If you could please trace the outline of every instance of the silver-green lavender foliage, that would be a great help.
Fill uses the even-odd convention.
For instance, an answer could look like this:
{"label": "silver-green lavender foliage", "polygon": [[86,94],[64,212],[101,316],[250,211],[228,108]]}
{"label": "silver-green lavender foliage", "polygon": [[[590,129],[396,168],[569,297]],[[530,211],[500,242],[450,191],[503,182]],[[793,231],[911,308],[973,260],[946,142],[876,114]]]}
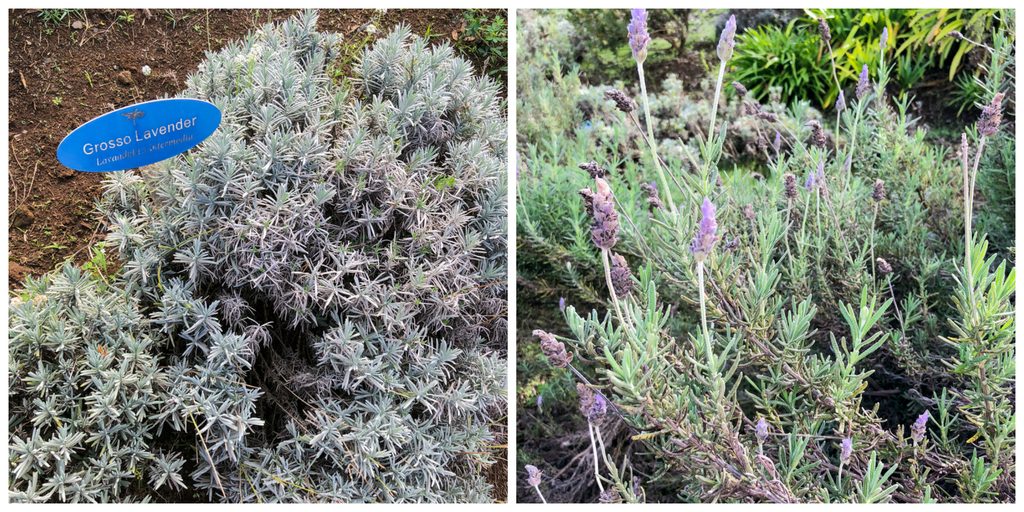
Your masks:
{"label": "silver-green lavender foliage", "polygon": [[151,415],[152,422],[189,438],[186,448],[194,462],[180,482],[200,499],[237,501],[488,501],[491,489],[482,476],[491,456],[492,424],[501,417],[505,398],[505,127],[498,87],[445,45],[432,47],[402,26],[365,51],[350,82],[339,86],[329,77],[341,37],[315,30],[316,14],[305,13],[278,26],[268,26],[206,58],[182,95],[211,101],[223,111],[222,127],[196,150],[149,170],[116,174],[107,183],[103,208],[111,223],[108,243],[116,247],[123,265],[119,285],[149,313],[144,324],[160,335],[160,348],[169,354],[164,379],[166,396]]}

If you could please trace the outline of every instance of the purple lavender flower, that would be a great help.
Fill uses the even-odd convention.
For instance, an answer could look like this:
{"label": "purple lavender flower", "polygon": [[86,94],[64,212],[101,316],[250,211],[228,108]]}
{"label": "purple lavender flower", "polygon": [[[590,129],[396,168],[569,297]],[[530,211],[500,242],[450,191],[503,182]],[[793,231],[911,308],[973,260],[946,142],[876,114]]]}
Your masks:
{"label": "purple lavender flower", "polygon": [[872,199],[874,201],[877,203],[883,201],[886,195],[885,189],[885,185],[884,181],[880,179],[876,179],[873,186]]}
{"label": "purple lavender flower", "polygon": [[582,170],[586,171],[593,178],[602,178],[608,175],[606,170],[602,167],[595,161],[591,161],[580,164],[578,167]]}
{"label": "purple lavender flower", "polygon": [[536,487],[540,485],[542,477],[542,473],[537,467],[533,465],[527,464],[525,467],[528,476],[527,481],[531,486]]}
{"label": "purple lavender flower", "polygon": [[980,116],[978,123],[978,130],[981,135],[987,137],[995,135],[998,132],[1002,117],[1002,108],[1001,104],[1005,94],[1001,92],[995,95],[989,105],[985,106]]}
{"label": "purple lavender flower", "polygon": [[741,83],[737,81],[732,81],[732,85],[735,90],[740,98],[745,97],[748,92],[747,88]]}
{"label": "purple lavender flower", "polygon": [[782,145],[782,137],[780,132],[776,129],[773,144],[773,149],[777,155],[780,153]]}
{"label": "purple lavender flower", "polygon": [[816,120],[811,120],[806,124],[811,130],[810,144],[822,148],[826,147],[827,141],[827,136],[821,123]]}
{"label": "purple lavender flower", "polygon": [[701,206],[701,219],[699,223],[697,232],[691,243],[690,250],[698,261],[703,261],[711,252],[715,243],[718,239],[717,234],[716,207],[706,196]]}
{"label": "purple lavender flower", "polygon": [[541,349],[552,365],[561,368],[565,368],[570,364],[573,359],[573,354],[566,351],[564,344],[556,340],[555,336],[545,331],[539,330],[534,330],[532,334],[540,339]]}
{"label": "purple lavender flower", "polygon": [[641,184],[641,189],[645,194],[649,211],[652,212],[657,209],[662,209],[664,205],[660,198],[660,197],[656,182],[652,181]]}
{"label": "purple lavender flower", "polygon": [[611,263],[610,274],[613,290],[617,298],[625,298],[632,292],[633,288],[632,274],[627,262],[624,257],[618,254],[613,254],[610,263]]}
{"label": "purple lavender flower", "polygon": [[888,37],[889,35],[887,27],[883,27],[883,30],[880,39],[880,50],[884,52],[887,47]]}
{"label": "purple lavender flower", "polygon": [[848,462],[852,454],[853,447],[852,438],[846,437],[842,439],[840,446],[840,460],[844,463]]}
{"label": "purple lavender flower", "polygon": [[768,435],[768,426],[766,422],[762,416],[758,420],[755,426],[755,436],[759,442],[763,443],[767,439]]}
{"label": "purple lavender flower", "polygon": [[631,98],[621,91],[610,87],[605,93],[606,98],[613,101],[618,109],[623,112],[628,114],[634,110],[634,104]]}
{"label": "purple lavender flower", "polygon": [[836,105],[836,109],[837,113],[842,113],[846,108],[845,94],[844,94],[843,90],[840,90],[837,98]]}
{"label": "purple lavender flower", "polygon": [[597,391],[594,395],[593,402],[588,413],[588,418],[592,421],[597,421],[603,418],[607,413],[608,403],[604,396]]}
{"label": "purple lavender flower", "polygon": [[717,47],[717,53],[722,62],[728,61],[731,58],[735,44],[735,37],[737,28],[735,15],[731,15],[728,20],[720,36],[720,40]]}
{"label": "purple lavender flower", "polygon": [[637,63],[641,64],[646,60],[647,54],[647,48],[650,41],[647,25],[647,13],[646,9],[631,9],[631,20],[627,27],[629,38],[629,44],[631,48],[633,56]]}
{"label": "purple lavender flower", "polygon": [[831,39],[831,35],[830,28],[827,22],[824,17],[818,18],[819,24],[819,31],[821,39],[825,42],[826,45],[830,43]]}
{"label": "purple lavender flower", "polygon": [[911,428],[911,436],[914,441],[918,443],[922,442],[927,432],[927,426],[930,416],[929,412],[926,410],[916,419]]}
{"label": "purple lavender flower", "polygon": [[564,312],[566,308],[566,301],[565,297],[561,297],[560,296],[558,305],[560,312]]}
{"label": "purple lavender flower", "polygon": [[[614,198],[610,186],[607,181],[602,178],[596,178],[597,192],[589,192],[591,214],[593,221],[591,231],[592,240],[596,246],[602,249],[611,249],[617,242],[617,235],[619,227],[618,215],[615,209]],[[582,192],[586,198],[587,193]],[[590,189],[585,189],[588,193]]]}
{"label": "purple lavender flower", "polygon": [[543,395],[539,394],[538,395],[536,401],[536,405],[538,409],[538,410],[542,412],[543,408]]}
{"label": "purple lavender flower", "polygon": [[869,77],[868,68],[866,64],[863,64],[856,90],[856,95],[858,99],[862,99],[870,92],[871,88]]}
{"label": "purple lavender flower", "polygon": [[814,190],[817,186],[816,179],[817,175],[816,171],[812,171],[808,173],[808,174],[805,180],[804,187],[807,190]]}
{"label": "purple lavender flower", "polygon": [[796,177],[791,173],[785,173],[783,178],[784,188],[784,196],[789,200],[794,200],[797,196],[797,190]]}

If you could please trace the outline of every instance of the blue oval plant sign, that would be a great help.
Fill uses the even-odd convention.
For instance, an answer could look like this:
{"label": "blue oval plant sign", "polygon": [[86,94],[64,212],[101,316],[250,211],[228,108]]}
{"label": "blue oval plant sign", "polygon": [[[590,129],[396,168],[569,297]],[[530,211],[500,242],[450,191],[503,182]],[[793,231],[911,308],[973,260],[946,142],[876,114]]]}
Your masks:
{"label": "blue oval plant sign", "polygon": [[222,112],[211,103],[194,99],[162,99],[131,105],[97,117],[82,125],[69,134],[58,146],[57,157],[60,162],[71,169],[88,172],[100,172],[117,171],[140,167],[167,159],[193,148],[213,133],[221,122]]}

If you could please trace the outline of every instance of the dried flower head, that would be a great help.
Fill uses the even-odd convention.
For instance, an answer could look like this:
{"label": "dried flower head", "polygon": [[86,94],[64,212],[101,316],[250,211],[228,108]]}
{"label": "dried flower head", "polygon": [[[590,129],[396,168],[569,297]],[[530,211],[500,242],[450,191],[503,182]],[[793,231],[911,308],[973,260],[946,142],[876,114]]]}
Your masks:
{"label": "dried flower head", "polygon": [[634,59],[641,64],[646,60],[647,54],[647,48],[650,41],[647,25],[647,13],[646,9],[631,9],[631,20],[627,27],[629,38],[629,43]]}
{"label": "dried flower head", "polygon": [[759,442],[763,443],[767,439],[768,435],[768,425],[764,418],[760,417],[757,422],[755,426],[755,436]]}
{"label": "dried flower head", "polygon": [[600,393],[593,390],[588,386],[582,383],[577,383],[577,392],[579,400],[579,405],[581,413],[590,421],[597,421],[603,418],[607,414],[608,404],[604,396]]}
{"label": "dried flower head", "polygon": [[840,446],[840,460],[844,463],[848,462],[852,454],[853,447],[852,438],[850,437],[846,437],[841,440]]}
{"label": "dried flower head", "polygon": [[879,257],[876,260],[877,267],[880,274],[884,276],[890,274],[893,270],[890,263],[883,258]]}
{"label": "dried flower head", "polygon": [[885,185],[884,181],[880,179],[876,179],[873,186],[872,196],[872,200],[877,203],[883,201],[886,196]]}
{"label": "dried flower head", "polygon": [[836,102],[836,109],[837,113],[842,113],[847,108],[844,91],[840,89]]}
{"label": "dried flower head", "polygon": [[690,250],[698,261],[703,261],[711,252],[718,239],[717,232],[716,208],[712,202],[706,196],[701,206],[701,219],[698,226],[697,232],[691,243]]}
{"label": "dried flower head", "polygon": [[733,81],[732,84],[733,87],[736,91],[739,97],[745,97],[748,92],[747,88],[741,83],[737,81]]}
{"label": "dried flower head", "polygon": [[616,104],[616,108],[624,113],[631,113],[635,108],[634,103],[630,97],[620,90],[612,88],[606,90],[605,95],[607,99],[611,100]]}
{"label": "dried flower head", "polygon": [[911,427],[911,436],[914,441],[918,443],[923,441],[927,432],[927,422],[929,421],[930,415],[926,409],[916,420]]}
{"label": "dried flower head", "polygon": [[573,354],[566,351],[565,345],[561,342],[557,341],[554,335],[545,331],[537,329],[533,331],[533,335],[539,338],[542,351],[552,365],[561,368],[565,368],[570,364],[573,359]]}
{"label": "dried flower head", "polygon": [[657,209],[661,209],[665,206],[662,201],[661,202],[657,184],[653,181],[649,182],[641,183],[641,189],[645,194],[646,199],[649,211],[652,212]]}
{"label": "dried flower head", "polygon": [[756,213],[754,208],[752,204],[745,204],[742,209],[742,213],[745,218],[750,221],[754,221],[756,218]]}
{"label": "dried flower head", "polygon": [[624,257],[618,254],[612,254],[611,261],[610,276],[613,288],[613,293],[619,298],[625,298],[633,291],[633,285],[632,274],[627,262]]}
{"label": "dried flower head", "polygon": [[818,19],[818,26],[821,39],[825,42],[826,45],[830,43],[831,39],[831,33],[830,28],[827,22],[823,16]]}
{"label": "dried flower head", "polygon": [[619,227],[618,215],[615,209],[614,197],[609,184],[604,178],[596,178],[597,189],[592,196],[591,214],[593,221],[591,231],[591,237],[596,246],[602,249],[610,249],[616,244]]}
{"label": "dried flower head", "polygon": [[537,467],[533,465],[527,464],[525,467],[528,476],[527,480],[528,484],[534,487],[538,487],[541,483],[542,477],[542,473]]}
{"label": "dried flower head", "polygon": [[797,196],[797,189],[796,178],[794,174],[790,173],[786,173],[783,178],[783,185],[784,196],[789,200],[794,200]]}
{"label": "dried flower head", "polygon": [[978,130],[981,135],[987,137],[993,136],[998,132],[1002,117],[1002,102],[1005,94],[1001,92],[995,95],[990,103],[984,107],[980,116],[978,123]]}
{"label": "dried flower head", "polygon": [[732,56],[735,44],[735,37],[737,28],[735,15],[730,15],[722,32],[720,38],[717,48],[717,54],[723,62],[730,60]]}
{"label": "dried flower head", "polygon": [[862,99],[870,93],[871,87],[867,65],[863,64],[856,89],[856,95],[858,99]]}
{"label": "dried flower head", "polygon": [[605,178],[608,174],[607,170],[606,170],[594,161],[581,163],[578,167],[582,170],[586,171],[593,179],[600,178]]}

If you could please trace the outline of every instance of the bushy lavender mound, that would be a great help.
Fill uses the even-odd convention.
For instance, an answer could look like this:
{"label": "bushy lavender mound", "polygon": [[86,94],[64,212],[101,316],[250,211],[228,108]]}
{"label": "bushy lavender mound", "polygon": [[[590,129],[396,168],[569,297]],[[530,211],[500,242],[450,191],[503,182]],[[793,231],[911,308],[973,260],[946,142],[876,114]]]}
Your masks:
{"label": "bushy lavender mound", "polygon": [[103,209],[112,224],[107,243],[116,246],[123,266],[118,285],[142,307],[167,356],[166,394],[152,416],[191,458],[183,484],[199,498],[233,501],[488,501],[491,489],[482,476],[490,460],[493,424],[505,415],[506,293],[505,123],[497,86],[444,46],[431,47],[401,26],[369,48],[352,70],[352,80],[334,81],[339,36],[316,31],[316,14],[307,12],[278,26],[268,26],[206,58],[182,95],[211,101],[223,111],[222,127],[196,150],[142,173],[118,173],[107,182]]}

